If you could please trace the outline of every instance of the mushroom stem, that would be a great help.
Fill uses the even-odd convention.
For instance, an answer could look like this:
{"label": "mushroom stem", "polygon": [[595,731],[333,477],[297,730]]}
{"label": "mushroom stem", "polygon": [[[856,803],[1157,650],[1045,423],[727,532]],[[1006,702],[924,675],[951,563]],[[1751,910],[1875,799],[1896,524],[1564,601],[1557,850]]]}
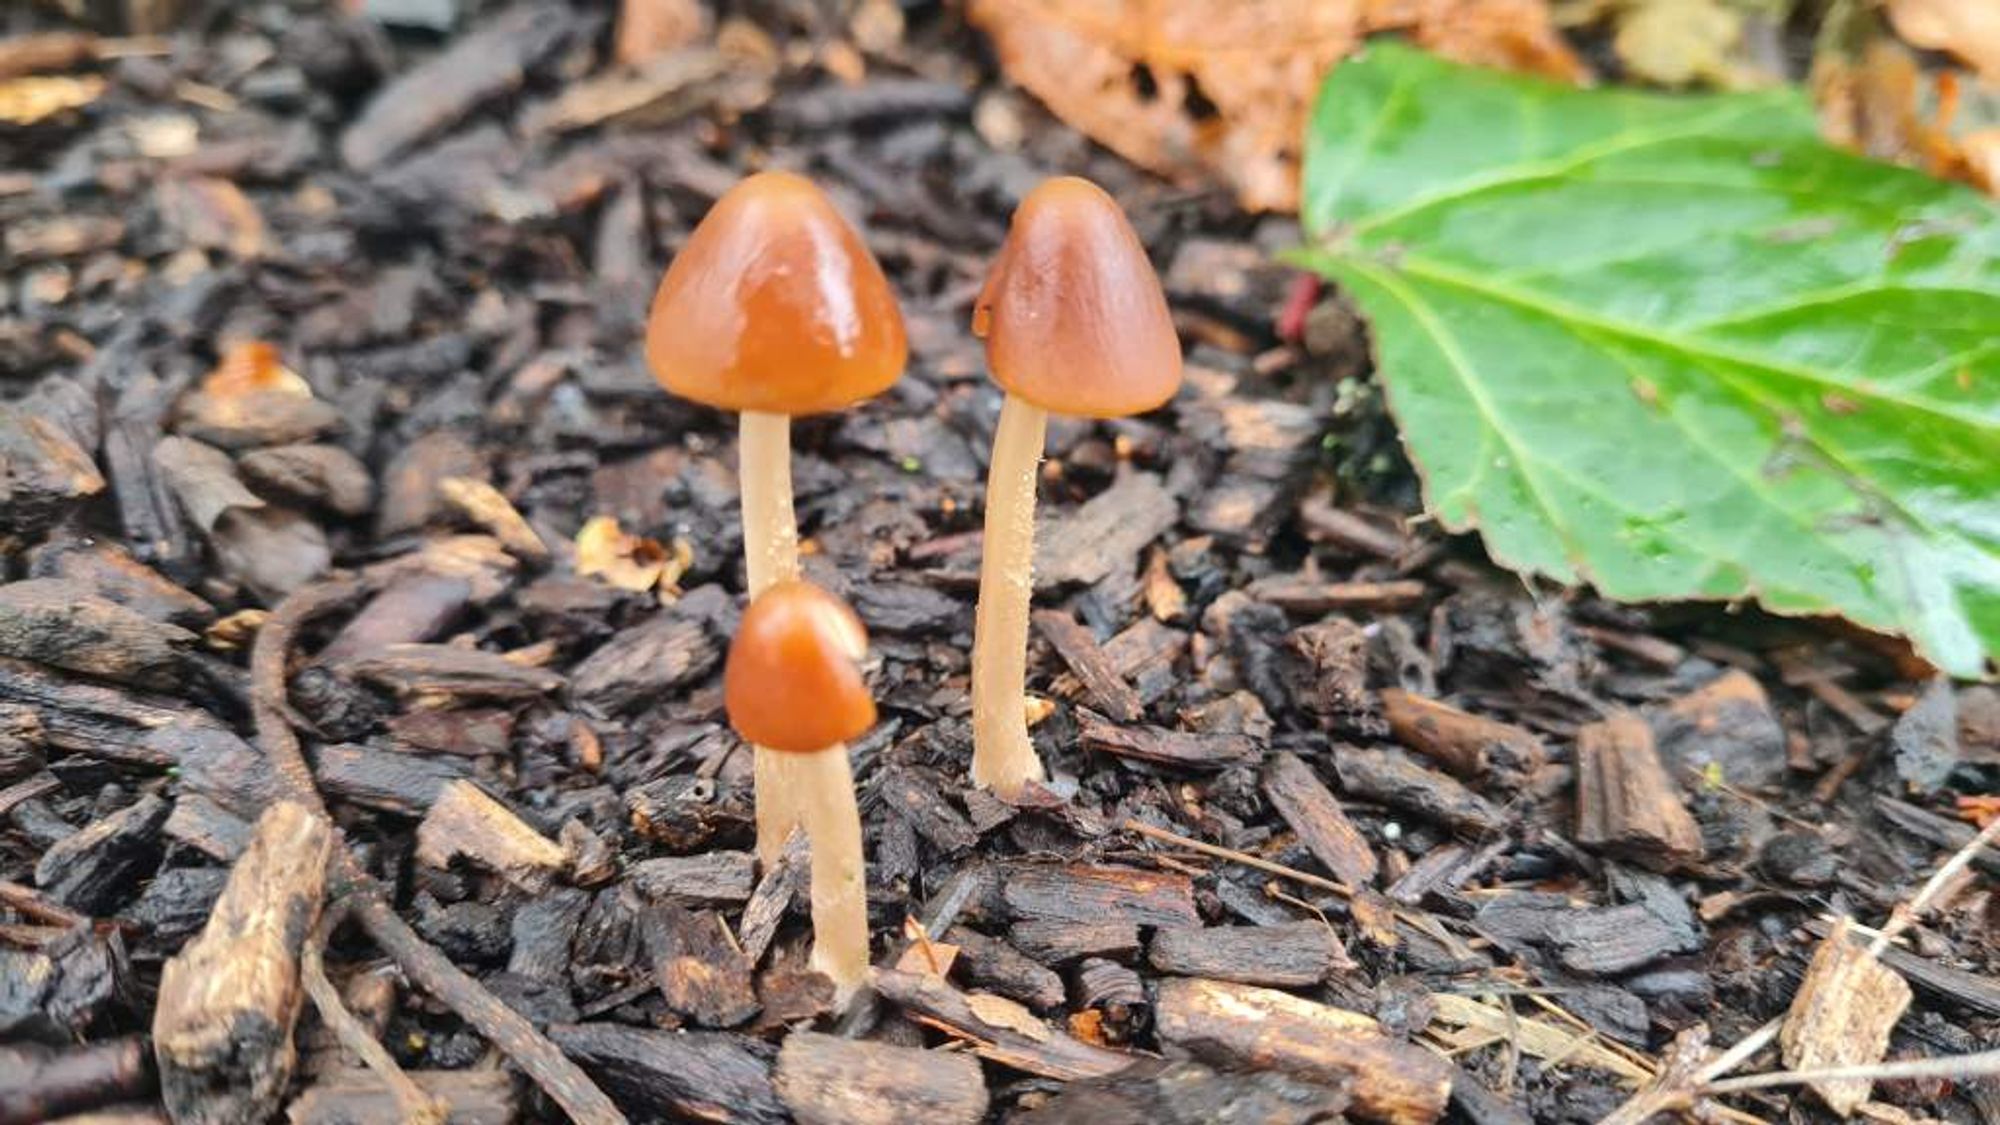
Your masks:
{"label": "mushroom stem", "polygon": [[[745,411],[740,416],[739,451],[739,477],[747,585],[752,600],[776,582],[794,580],[799,576],[797,527],[794,511],[790,459],[790,419],[787,415]],[[776,861],[792,828],[800,822],[795,789],[776,778],[783,754],[753,745],[753,772],[758,854],[767,867]]]}
{"label": "mushroom stem", "polygon": [[867,977],[870,959],[862,833],[847,746],[838,744],[816,753],[773,755],[789,759],[779,767],[792,791],[801,796],[798,807],[810,845],[810,899],[815,943],[809,960],[812,967],[834,981],[836,1010],[844,1007]]}
{"label": "mushroom stem", "polygon": [[1010,393],[1003,402],[990,460],[972,670],[974,748],[970,773],[973,781],[1006,797],[1016,796],[1026,782],[1043,780],[1045,773],[1028,735],[1026,720],[1026,653],[1031,595],[1037,477],[1044,447],[1047,411]]}

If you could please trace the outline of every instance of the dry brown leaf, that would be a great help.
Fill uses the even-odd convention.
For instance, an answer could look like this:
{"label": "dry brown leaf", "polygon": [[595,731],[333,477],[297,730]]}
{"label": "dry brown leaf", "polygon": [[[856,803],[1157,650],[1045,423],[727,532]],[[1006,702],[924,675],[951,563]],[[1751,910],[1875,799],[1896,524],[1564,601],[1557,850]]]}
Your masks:
{"label": "dry brown leaf", "polygon": [[524,559],[539,561],[548,558],[548,549],[534,529],[507,498],[489,483],[475,478],[452,476],[439,481],[439,492],[447,502],[476,524],[493,535],[512,553]]}
{"label": "dry brown leaf", "polygon": [[1556,29],[1546,0],[1370,0],[1369,32],[1407,30],[1418,45],[1454,61],[1540,75],[1560,81],[1582,83],[1590,77],[1590,71],[1572,51]]}
{"label": "dry brown leaf", "polygon": [[967,17],[990,36],[1007,76],[1039,97],[1058,117],[1133,162],[1183,184],[1219,179],[1251,210],[1291,210],[1297,207],[1302,135],[1322,77],[1370,31],[1406,30],[1423,45],[1454,58],[1577,79],[1585,72],[1551,26],[1544,0],[1069,0],[970,0]]}
{"label": "dry brown leaf", "polygon": [[1215,0],[1199,4],[1154,3],[1149,0],[971,0],[968,17],[990,35],[1007,76],[1040,97],[1057,116],[1133,162],[1187,184],[1217,175],[1253,210],[1290,210],[1298,204],[1298,163],[1304,124],[1321,75],[1359,42],[1358,0]]}
{"label": "dry brown leaf", "polygon": [[[1910,52],[1899,44],[1885,38],[1870,43],[1858,64],[1829,53],[1814,66],[1812,81],[1822,134],[1830,141],[1878,159],[1917,167],[1939,177],[1969,181],[1993,191],[1990,178],[1984,178],[1980,166],[1981,150],[1954,139],[1948,132],[1950,108],[1956,100],[1956,75],[1951,71],[1927,77]],[[1934,86],[1942,120],[1928,120],[1920,110],[1926,90]]]}
{"label": "dry brown leaf", "polygon": [[575,539],[576,571],[581,576],[599,576],[610,585],[635,592],[650,590],[659,583],[669,561],[666,550],[656,540],[629,534],[621,529],[615,518],[605,516],[591,518],[579,531]]}
{"label": "dry brown leaf", "polygon": [[91,104],[102,94],[106,85],[105,80],[95,76],[72,77],[64,76],[30,76],[0,82],[0,122],[18,125],[30,125],[61,112]]}
{"label": "dry brown leaf", "polygon": [[1950,52],[1975,67],[1987,82],[2000,82],[2000,3],[1995,0],[1888,0],[1889,15],[1898,34],[1915,46]]}
{"label": "dry brown leaf", "polygon": [[1730,57],[1742,37],[1743,14],[1714,0],[1649,0],[1625,11],[1613,40],[1613,48],[1634,76],[1649,82],[1670,86],[1684,86],[1702,82],[1732,85],[1734,69]]}

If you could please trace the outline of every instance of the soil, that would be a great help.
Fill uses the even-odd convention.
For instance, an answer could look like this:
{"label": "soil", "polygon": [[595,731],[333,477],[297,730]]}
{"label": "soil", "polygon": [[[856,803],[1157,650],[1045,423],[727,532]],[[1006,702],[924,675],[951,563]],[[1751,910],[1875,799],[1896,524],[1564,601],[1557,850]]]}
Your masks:
{"label": "soil", "polygon": [[[1008,89],[951,6],[906,4],[903,34],[858,53],[829,7],[774,0],[615,85],[606,79],[616,13],[602,5],[367,2],[379,23],[319,3],[187,4],[165,39],[80,36],[54,65],[0,39],[0,76],[66,68],[107,81],[88,107],[0,132],[0,955],[0,1122],[92,1111],[211,1120],[254,1090],[248,1072],[190,1087],[164,1032],[162,967],[233,924],[216,903],[275,798],[306,799],[283,754],[292,734],[356,864],[333,872],[326,969],[360,1023],[461,1120],[557,1120],[555,1106],[396,950],[396,917],[587,1072],[633,1120],[745,1121],[1598,1121],[1700,1038],[1727,1047],[1787,1010],[1837,918],[1878,928],[1973,831],[1967,810],[2000,778],[2000,693],[1931,679],[1901,646],[1835,626],[1719,606],[1629,607],[1517,579],[1424,520],[1354,313],[1272,261],[1297,226],[1126,166]],[[852,748],[865,826],[879,988],[842,1015],[812,972],[798,856],[762,871],[751,857],[750,756],[722,720],[719,665],[743,590],[732,419],[661,393],[639,351],[650,288],[705,208],[742,174],[773,166],[810,173],[862,228],[905,304],[910,371],[878,401],[795,425],[795,475],[809,577],[851,600],[870,629],[881,724]],[[986,451],[1000,401],[966,325],[986,264],[1022,194],[1056,173],[1089,175],[1119,197],[1160,268],[1188,353],[1187,386],[1168,409],[1126,421],[1051,425],[1029,669],[1050,786],[1013,804],[968,787],[967,673]],[[1882,957],[1911,992],[1887,1058],[1961,1054],[2000,1042],[2000,851],[1986,848]],[[288,1104],[294,1120],[385,1120],[392,1104],[287,982],[270,1011],[301,1008],[297,1061],[254,1117]],[[2000,1123],[2000,1081],[1879,1082],[1876,1116]],[[1818,1095],[1782,1089],[1730,1097],[1731,1120],[1833,1121]],[[592,517],[614,518],[613,568],[577,546]],[[49,12],[10,9],[0,33],[77,29]],[[1781,1069],[1775,1046],[1738,1070]]]}

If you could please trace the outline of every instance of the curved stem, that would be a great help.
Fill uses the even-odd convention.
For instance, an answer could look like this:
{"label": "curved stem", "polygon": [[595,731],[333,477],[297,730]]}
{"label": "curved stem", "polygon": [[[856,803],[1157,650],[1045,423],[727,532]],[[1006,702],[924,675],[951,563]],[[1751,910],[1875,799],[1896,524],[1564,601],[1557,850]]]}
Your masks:
{"label": "curved stem", "polygon": [[[745,411],[740,417],[739,448],[739,475],[747,588],[752,600],[775,583],[799,577],[798,537],[793,500],[790,458],[790,423],[789,416]],[[792,828],[800,822],[791,789],[776,778],[779,754],[753,745],[753,766],[758,855],[767,867],[775,863]]]}
{"label": "curved stem", "polygon": [[1016,796],[1026,782],[1046,776],[1028,734],[1026,722],[1026,655],[1031,597],[1037,475],[1044,447],[1047,411],[1010,394],[1004,402],[995,436],[989,472],[972,669],[974,751],[970,770],[973,781],[1006,797]]}
{"label": "curved stem", "polygon": [[867,978],[870,958],[862,832],[847,746],[841,743],[816,753],[776,755],[790,760],[781,767],[796,791],[805,795],[798,807],[810,844],[810,898],[814,937],[810,965],[834,981],[836,1010],[843,1009]]}

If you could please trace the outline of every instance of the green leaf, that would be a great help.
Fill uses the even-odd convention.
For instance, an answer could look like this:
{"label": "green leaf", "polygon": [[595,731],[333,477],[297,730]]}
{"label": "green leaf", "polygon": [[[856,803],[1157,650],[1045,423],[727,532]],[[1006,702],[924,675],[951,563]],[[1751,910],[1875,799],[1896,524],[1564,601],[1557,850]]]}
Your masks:
{"label": "green leaf", "polygon": [[1629,600],[1754,597],[1780,613],[1841,613],[1866,626],[1908,634],[1942,668],[1973,676],[2000,650],[2000,212],[1972,191],[1835,150],[1818,141],[1808,105],[1792,91],[1694,97],[1578,89],[1444,62],[1401,45],[1377,43],[1329,76],[1307,138],[1303,216],[1313,243],[1293,258],[1339,282],[1369,318],[1390,403],[1424,480],[1428,506],[1450,530],[1478,528],[1501,563]]}

